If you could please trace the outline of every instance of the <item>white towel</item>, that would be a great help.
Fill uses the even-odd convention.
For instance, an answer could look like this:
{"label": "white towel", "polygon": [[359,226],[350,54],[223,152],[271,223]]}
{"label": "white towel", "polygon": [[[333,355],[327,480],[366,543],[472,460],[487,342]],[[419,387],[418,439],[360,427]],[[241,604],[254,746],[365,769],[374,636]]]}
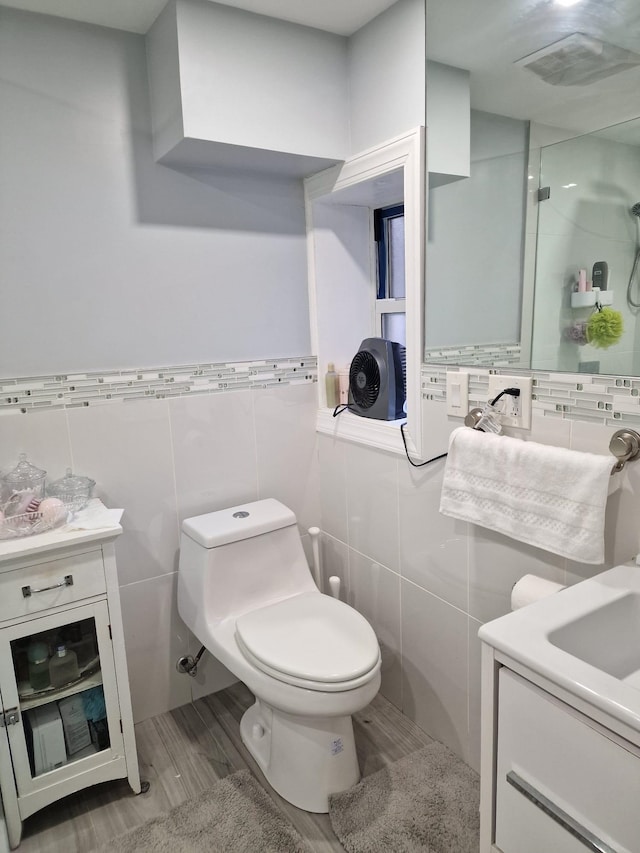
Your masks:
{"label": "white towel", "polygon": [[62,527],[58,529],[63,532],[68,532],[74,530],[90,530],[115,529],[119,527],[119,523],[124,510],[120,509],[107,508],[100,499],[94,498],[89,501],[85,508],[72,514],[66,524]]}
{"label": "white towel", "polygon": [[580,562],[598,564],[604,562],[604,520],[611,470],[615,461],[609,457],[564,449],[482,432],[467,428],[458,428],[451,436],[441,496],[440,513],[474,523],[543,549]]}

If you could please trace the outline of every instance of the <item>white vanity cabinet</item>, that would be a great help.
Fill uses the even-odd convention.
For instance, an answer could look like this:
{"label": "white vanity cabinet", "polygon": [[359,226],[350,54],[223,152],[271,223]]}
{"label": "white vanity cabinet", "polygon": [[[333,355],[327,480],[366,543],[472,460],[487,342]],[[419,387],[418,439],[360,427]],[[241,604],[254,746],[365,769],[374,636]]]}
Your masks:
{"label": "white vanity cabinet", "polygon": [[620,728],[619,724],[518,663],[483,643],[481,817],[481,853],[586,853],[640,853],[640,749],[637,734]]}
{"label": "white vanity cabinet", "polygon": [[[20,843],[22,820],[52,802],[95,783],[127,777],[134,794],[141,791],[135,744],[113,540],[122,532],[120,527],[106,531],[52,532],[0,543],[0,784],[9,839],[12,849]],[[45,672],[40,683],[30,674],[29,661],[36,648],[54,655],[57,644],[75,652],[78,672],[66,676],[58,686],[52,687]]]}

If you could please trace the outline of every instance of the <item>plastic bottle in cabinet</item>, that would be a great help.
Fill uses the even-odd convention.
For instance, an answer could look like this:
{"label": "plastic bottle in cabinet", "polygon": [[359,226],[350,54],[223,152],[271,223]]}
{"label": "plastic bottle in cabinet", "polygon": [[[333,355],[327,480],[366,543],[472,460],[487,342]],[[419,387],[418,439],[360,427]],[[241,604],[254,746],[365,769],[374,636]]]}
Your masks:
{"label": "plastic bottle in cabinet", "polygon": [[76,653],[68,649],[63,645],[59,645],[54,656],[49,660],[49,673],[52,687],[61,687],[79,678],[79,671]]}

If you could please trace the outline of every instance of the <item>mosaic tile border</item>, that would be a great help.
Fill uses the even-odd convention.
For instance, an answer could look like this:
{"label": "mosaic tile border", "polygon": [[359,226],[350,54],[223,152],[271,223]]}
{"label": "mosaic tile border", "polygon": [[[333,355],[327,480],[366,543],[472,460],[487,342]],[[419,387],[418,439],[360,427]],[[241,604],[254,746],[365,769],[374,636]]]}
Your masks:
{"label": "mosaic tile border", "polygon": [[521,347],[519,343],[499,343],[495,344],[472,345],[457,347],[445,347],[425,351],[425,360],[431,364],[467,365],[493,367],[508,366],[515,366],[521,364]]}
{"label": "mosaic tile border", "polygon": [[[214,363],[71,374],[0,379],[0,415],[120,403],[143,399],[154,399],[275,387],[285,384],[305,384],[317,382],[317,358],[312,356],[238,362]],[[533,377],[533,412],[546,417],[592,422],[619,427],[625,425],[640,428],[640,378],[520,371]],[[446,372],[459,368],[452,364],[423,364],[421,372],[421,398],[445,403],[446,399]],[[469,408],[480,405],[487,401],[489,374],[507,372],[501,368],[489,369],[464,368],[469,374]]]}
{"label": "mosaic tile border", "polygon": [[28,413],[33,411],[81,407],[124,402],[139,399],[157,399],[207,393],[218,393],[239,390],[268,388],[288,384],[303,384],[317,382],[317,358],[312,355],[298,358],[281,358],[241,362],[196,364],[132,370],[123,370],[0,379],[0,415],[15,413]]}
{"label": "mosaic tile border", "polygon": [[[595,375],[536,372],[524,370],[517,372],[533,376],[532,413],[547,417],[597,423],[618,428],[625,425],[640,428],[640,378]],[[446,403],[446,372],[455,368],[442,365],[423,365],[421,375],[421,398]],[[469,409],[484,404],[488,397],[488,378],[491,373],[498,374],[507,372],[499,369],[479,370],[468,369],[469,377]]]}

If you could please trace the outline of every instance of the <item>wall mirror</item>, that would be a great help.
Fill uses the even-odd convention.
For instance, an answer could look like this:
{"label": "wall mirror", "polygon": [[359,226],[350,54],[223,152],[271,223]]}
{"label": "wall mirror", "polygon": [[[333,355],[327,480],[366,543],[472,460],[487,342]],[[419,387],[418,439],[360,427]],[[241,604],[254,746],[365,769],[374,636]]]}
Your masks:
{"label": "wall mirror", "polygon": [[[432,363],[530,368],[535,370],[640,375],[640,206],[640,148],[640,6],[636,0],[488,0],[480,5],[472,0],[427,0],[427,60],[470,70],[471,99],[471,176],[430,188],[425,309],[425,362]],[[593,278],[603,287],[594,292]]]}

